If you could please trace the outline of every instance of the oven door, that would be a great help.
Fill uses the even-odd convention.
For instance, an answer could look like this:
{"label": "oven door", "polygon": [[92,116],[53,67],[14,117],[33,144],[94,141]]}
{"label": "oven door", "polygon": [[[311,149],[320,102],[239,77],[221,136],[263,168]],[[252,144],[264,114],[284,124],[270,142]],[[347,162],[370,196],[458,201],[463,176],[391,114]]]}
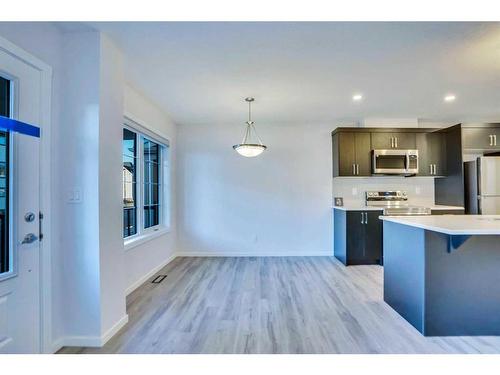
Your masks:
{"label": "oven door", "polygon": [[407,165],[408,163],[408,154],[406,150],[373,150],[373,174],[404,174],[408,173]]}

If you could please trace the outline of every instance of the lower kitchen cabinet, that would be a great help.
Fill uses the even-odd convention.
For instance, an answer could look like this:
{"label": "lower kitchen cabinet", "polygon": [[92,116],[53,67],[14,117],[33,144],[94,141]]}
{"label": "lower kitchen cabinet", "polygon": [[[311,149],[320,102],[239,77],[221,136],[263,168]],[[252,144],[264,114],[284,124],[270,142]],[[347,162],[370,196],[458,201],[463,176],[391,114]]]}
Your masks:
{"label": "lower kitchen cabinet", "polygon": [[382,210],[372,211],[348,211],[340,209],[334,209],[334,256],[346,265],[378,264],[382,264],[382,236],[383,230],[381,221],[378,217],[382,215]]}

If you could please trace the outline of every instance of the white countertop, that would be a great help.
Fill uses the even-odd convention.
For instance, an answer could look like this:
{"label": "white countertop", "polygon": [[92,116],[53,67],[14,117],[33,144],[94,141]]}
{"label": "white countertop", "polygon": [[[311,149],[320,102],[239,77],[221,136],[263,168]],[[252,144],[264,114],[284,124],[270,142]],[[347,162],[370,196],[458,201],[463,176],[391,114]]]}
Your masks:
{"label": "white countertop", "polygon": [[380,216],[381,220],[392,222],[438,232],[444,233],[450,235],[500,235],[500,215],[430,215],[428,216]]}
{"label": "white countertop", "polygon": [[332,208],[341,210],[346,211],[383,211],[383,207],[368,206],[358,205],[348,205],[346,206],[333,206]]}
{"label": "white countertop", "polygon": [[[383,207],[372,206],[356,205],[351,205],[349,204],[345,206],[333,206],[334,209],[337,209],[347,211],[382,211]],[[456,206],[434,205],[427,205],[423,204],[418,206],[426,207],[430,208],[432,210],[464,210],[464,207]]]}

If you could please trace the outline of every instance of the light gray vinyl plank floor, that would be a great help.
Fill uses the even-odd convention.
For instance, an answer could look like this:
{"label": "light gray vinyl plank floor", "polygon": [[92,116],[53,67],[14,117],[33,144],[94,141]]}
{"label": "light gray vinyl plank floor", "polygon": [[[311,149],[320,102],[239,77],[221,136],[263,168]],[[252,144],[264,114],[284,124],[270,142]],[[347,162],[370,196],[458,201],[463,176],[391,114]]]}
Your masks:
{"label": "light gray vinyl plank floor", "polygon": [[177,258],[158,273],[169,275],[161,284],[145,283],[127,297],[128,324],[102,348],[65,347],[58,353],[330,353],[500,353],[500,337],[424,337],[383,301],[383,269],[379,266],[357,266],[345,267],[333,257],[183,257]]}

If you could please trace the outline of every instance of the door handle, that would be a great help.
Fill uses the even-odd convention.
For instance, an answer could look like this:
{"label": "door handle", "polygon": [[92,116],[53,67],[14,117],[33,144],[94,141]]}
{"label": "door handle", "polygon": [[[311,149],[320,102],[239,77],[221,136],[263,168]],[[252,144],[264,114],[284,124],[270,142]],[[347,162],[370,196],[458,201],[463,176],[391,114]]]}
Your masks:
{"label": "door handle", "polygon": [[22,244],[30,244],[36,241],[38,238],[35,234],[31,233],[29,233],[25,235],[21,243]]}

